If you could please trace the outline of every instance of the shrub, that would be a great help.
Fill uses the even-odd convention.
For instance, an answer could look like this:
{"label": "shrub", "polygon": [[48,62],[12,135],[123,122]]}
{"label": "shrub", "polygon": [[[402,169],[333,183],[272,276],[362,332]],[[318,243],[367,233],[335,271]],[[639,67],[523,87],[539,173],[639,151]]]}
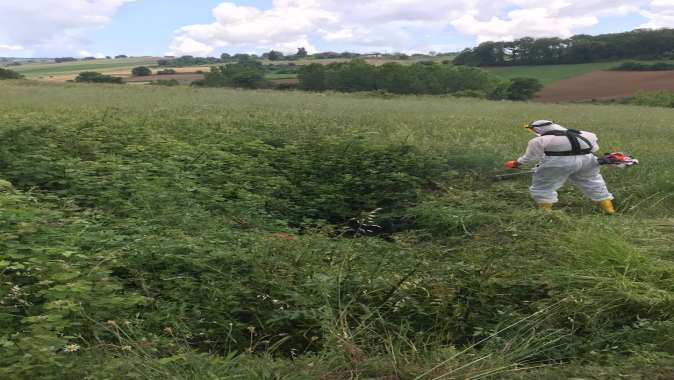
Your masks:
{"label": "shrub", "polygon": [[207,87],[226,87],[249,88],[259,88],[266,87],[267,83],[264,78],[265,72],[263,65],[257,61],[251,61],[244,63],[238,63],[212,67],[210,72],[205,74],[204,79],[193,84]]}
{"label": "shrub", "polygon": [[0,68],[0,80],[7,79],[20,79],[24,76],[12,70],[8,69]]}
{"label": "shrub", "polygon": [[646,64],[648,63],[630,62],[625,62],[609,70],[616,71],[667,71],[674,70],[674,63],[661,62]]}
{"label": "shrub", "polygon": [[502,100],[504,99],[516,101],[523,101],[532,99],[537,92],[541,90],[543,86],[537,79],[531,78],[514,78],[509,81],[500,83],[488,94],[488,98],[492,100]]}
{"label": "shrub", "polygon": [[172,69],[164,69],[156,72],[157,75],[171,75],[176,74],[176,70]]}
{"label": "shrub", "polygon": [[541,90],[543,86],[537,79],[531,78],[514,78],[510,80],[508,88],[508,94],[507,99],[512,100],[519,100],[517,101],[529,100],[533,98],[537,92]]}
{"label": "shrub", "polygon": [[132,75],[135,76],[148,76],[152,75],[152,70],[145,66],[139,66],[141,67],[136,67],[132,69]]}
{"label": "shrub", "polygon": [[123,82],[122,77],[117,77],[111,76],[100,74],[102,73],[87,71],[89,72],[82,72],[76,77],[75,81],[81,83],[107,83],[122,84]]}

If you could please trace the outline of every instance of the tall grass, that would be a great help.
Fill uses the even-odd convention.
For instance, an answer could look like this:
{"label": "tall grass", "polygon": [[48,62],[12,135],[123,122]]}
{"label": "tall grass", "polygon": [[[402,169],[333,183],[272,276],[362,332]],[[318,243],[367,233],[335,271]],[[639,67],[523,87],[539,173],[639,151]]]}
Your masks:
{"label": "tall grass", "polygon": [[[674,194],[672,110],[624,106],[546,105],[433,97],[376,98],[368,95],[318,94],[203,89],[11,82],[0,84],[0,197],[0,265],[2,308],[0,378],[366,379],[528,378],[582,376],[599,367],[607,373],[667,373],[672,347],[674,291],[671,243]],[[568,127],[597,132],[603,149],[629,151],[643,162],[636,169],[604,173],[620,212],[612,218],[602,215],[580,192],[567,186],[561,191],[558,211],[548,215],[533,208],[527,192],[527,180],[491,181],[503,161],[521,154],[530,136],[518,126],[537,118],[550,118]]]}

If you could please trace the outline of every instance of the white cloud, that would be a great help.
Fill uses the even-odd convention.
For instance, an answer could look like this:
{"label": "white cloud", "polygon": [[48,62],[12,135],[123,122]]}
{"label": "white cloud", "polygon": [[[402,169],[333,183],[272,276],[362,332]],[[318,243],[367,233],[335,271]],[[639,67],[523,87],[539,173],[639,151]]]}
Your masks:
{"label": "white cloud", "polygon": [[574,30],[578,28],[592,26],[599,22],[597,16],[560,17],[557,13],[546,8],[534,8],[530,9],[521,9],[510,11],[505,18],[493,17],[486,21],[479,20],[474,16],[465,16],[451,23],[459,32],[476,35],[479,42],[511,40],[525,36],[534,37],[550,37],[554,36],[569,37],[574,34]]}
{"label": "white cloud", "polygon": [[5,50],[16,51],[23,50],[23,47],[20,45],[8,45],[0,44],[0,50]]}
{"label": "white cloud", "polygon": [[40,54],[77,54],[88,42],[86,36],[87,32],[109,23],[116,12],[123,4],[135,0],[0,0],[0,44],[11,46],[20,46],[22,51]]}
{"label": "white cloud", "polygon": [[82,50],[78,52],[78,55],[81,57],[94,57],[98,59],[101,59],[106,57],[105,54],[101,53],[102,52],[97,53],[93,53],[89,51],[86,50]]}
{"label": "white cloud", "polygon": [[640,26],[643,28],[655,28],[674,27],[674,0],[652,0],[649,7],[647,10],[640,11],[642,16],[649,20],[644,24]]}
{"label": "white cloud", "polygon": [[442,41],[436,36],[447,35],[453,30],[480,40],[504,40],[528,36],[537,37],[550,36],[569,37],[581,29],[599,24],[602,17],[613,16],[641,15],[649,19],[649,26],[674,26],[674,0],[370,0],[274,0],[270,9],[237,5],[233,2],[223,2],[213,10],[214,22],[207,24],[188,25],[177,30],[170,48],[170,55],[188,54],[199,55],[213,54],[219,49],[234,51],[261,51],[280,48],[289,52],[300,46],[312,49],[310,41],[324,45],[349,46],[361,50],[416,51],[433,46],[453,46],[453,41]]}

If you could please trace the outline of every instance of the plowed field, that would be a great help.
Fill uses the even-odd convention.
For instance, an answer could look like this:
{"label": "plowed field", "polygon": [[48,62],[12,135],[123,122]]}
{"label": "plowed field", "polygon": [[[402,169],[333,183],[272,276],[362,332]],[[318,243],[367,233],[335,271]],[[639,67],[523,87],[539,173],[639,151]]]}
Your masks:
{"label": "plowed field", "polygon": [[674,90],[674,71],[642,72],[598,71],[554,82],[546,86],[538,95],[536,100],[542,102],[562,102],[598,99],[609,99],[629,97],[639,91]]}

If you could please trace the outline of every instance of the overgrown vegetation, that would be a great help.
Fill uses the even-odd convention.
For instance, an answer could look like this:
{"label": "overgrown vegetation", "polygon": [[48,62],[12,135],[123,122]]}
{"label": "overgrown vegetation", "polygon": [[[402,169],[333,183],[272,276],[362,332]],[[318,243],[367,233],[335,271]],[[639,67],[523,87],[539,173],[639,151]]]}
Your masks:
{"label": "overgrown vegetation", "polygon": [[[671,248],[673,197],[671,109],[634,112],[635,107],[554,106],[433,97],[399,97],[383,100],[355,95],[118,86],[84,86],[5,82],[0,87],[0,309],[0,379],[80,379],[318,379],[548,378],[638,376],[667,379],[674,369],[674,266]],[[600,215],[577,191],[562,190],[560,212],[545,214],[531,207],[525,182],[491,182],[494,166],[522,151],[528,138],[518,125],[541,114],[579,129],[591,124],[606,146],[622,145],[643,160],[639,170],[605,174],[622,212],[613,219]]]}
{"label": "overgrown vegetation", "polygon": [[667,71],[674,70],[674,63],[662,62],[652,63],[630,62],[624,62],[610,70],[617,71]]}
{"label": "overgrown vegetation", "polygon": [[628,103],[638,105],[646,106],[663,107],[674,108],[674,92],[670,91],[661,91],[649,92],[644,91],[636,93],[636,95],[628,99]]}
{"label": "overgrown vegetation", "polygon": [[674,58],[674,29],[663,28],[655,30],[645,29],[638,29],[630,32],[606,34],[594,36],[586,35],[577,35],[568,39],[552,38],[544,38],[536,39],[528,37],[508,42],[485,42],[474,48],[465,50],[455,57],[453,63],[459,65],[482,66],[537,65],[582,63],[629,59],[667,59]]}
{"label": "overgrown vegetation", "polygon": [[76,82],[85,83],[104,83],[123,84],[123,81],[121,77],[117,77],[113,76],[105,75],[98,72],[87,71],[85,72],[81,72],[75,79]]}
{"label": "overgrown vegetation", "polygon": [[3,68],[0,68],[0,80],[17,79],[22,79],[23,77],[22,75],[12,70]]}

